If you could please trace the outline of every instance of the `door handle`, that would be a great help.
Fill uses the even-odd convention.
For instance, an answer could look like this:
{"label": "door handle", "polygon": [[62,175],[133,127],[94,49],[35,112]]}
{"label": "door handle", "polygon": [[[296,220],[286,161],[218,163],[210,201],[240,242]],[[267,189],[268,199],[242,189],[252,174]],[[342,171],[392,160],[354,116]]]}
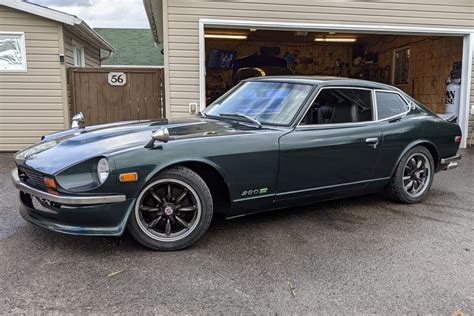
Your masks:
{"label": "door handle", "polygon": [[379,138],[367,138],[366,141],[367,144],[371,146],[373,146],[374,150],[376,148],[379,142]]}

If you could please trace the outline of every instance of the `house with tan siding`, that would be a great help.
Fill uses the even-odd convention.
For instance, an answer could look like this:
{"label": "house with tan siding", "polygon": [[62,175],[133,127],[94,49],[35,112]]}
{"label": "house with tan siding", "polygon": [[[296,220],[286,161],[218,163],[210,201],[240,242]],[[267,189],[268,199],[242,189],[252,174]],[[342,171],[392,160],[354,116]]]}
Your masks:
{"label": "house with tan siding", "polygon": [[17,0],[0,0],[0,151],[16,151],[38,141],[45,134],[69,128],[69,116],[67,82],[67,67],[100,67],[101,63],[100,50],[113,51],[112,47],[80,18],[41,6]]}
{"label": "house with tan siding", "polygon": [[462,147],[466,146],[471,140],[474,123],[474,70],[473,66],[474,28],[474,1],[470,0],[375,0],[342,1],[322,0],[199,0],[143,0],[155,41],[164,44],[165,92],[166,113],[170,117],[178,117],[203,108],[234,85],[235,67],[218,67],[224,56],[231,56],[242,63],[250,56],[269,56],[286,60],[293,73],[307,75],[326,75],[358,78],[391,84],[400,88],[438,113],[443,113],[450,109],[445,105],[452,101],[447,95],[447,81],[459,86],[455,98],[459,105],[455,111],[463,133]]}

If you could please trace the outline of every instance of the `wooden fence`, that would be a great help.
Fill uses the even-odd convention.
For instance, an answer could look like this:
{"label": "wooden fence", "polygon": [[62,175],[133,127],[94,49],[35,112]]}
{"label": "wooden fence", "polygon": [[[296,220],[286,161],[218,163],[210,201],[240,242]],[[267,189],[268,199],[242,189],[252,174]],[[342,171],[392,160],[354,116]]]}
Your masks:
{"label": "wooden fence", "polygon": [[133,120],[160,119],[164,117],[163,74],[163,69],[159,68],[70,68],[68,75],[68,80],[70,95],[70,105],[71,114],[83,112],[87,125],[101,124],[118,121]]}

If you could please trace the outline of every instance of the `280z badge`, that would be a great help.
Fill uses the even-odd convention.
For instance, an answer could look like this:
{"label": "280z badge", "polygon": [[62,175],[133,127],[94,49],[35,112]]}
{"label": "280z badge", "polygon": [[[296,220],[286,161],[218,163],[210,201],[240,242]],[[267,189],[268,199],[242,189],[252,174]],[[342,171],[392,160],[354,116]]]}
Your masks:
{"label": "280z badge", "polygon": [[241,193],[241,196],[245,197],[246,196],[254,196],[267,193],[268,192],[268,188],[259,188],[261,189],[246,190]]}

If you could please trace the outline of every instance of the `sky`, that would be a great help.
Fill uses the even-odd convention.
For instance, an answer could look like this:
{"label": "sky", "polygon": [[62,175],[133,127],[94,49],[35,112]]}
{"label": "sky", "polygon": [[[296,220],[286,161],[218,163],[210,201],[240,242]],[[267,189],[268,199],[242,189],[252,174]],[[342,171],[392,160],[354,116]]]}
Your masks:
{"label": "sky", "polygon": [[94,28],[102,27],[113,28],[149,28],[149,26],[144,7],[143,0],[27,0],[30,2],[49,7],[66,13],[75,15],[85,21],[89,25]]}

